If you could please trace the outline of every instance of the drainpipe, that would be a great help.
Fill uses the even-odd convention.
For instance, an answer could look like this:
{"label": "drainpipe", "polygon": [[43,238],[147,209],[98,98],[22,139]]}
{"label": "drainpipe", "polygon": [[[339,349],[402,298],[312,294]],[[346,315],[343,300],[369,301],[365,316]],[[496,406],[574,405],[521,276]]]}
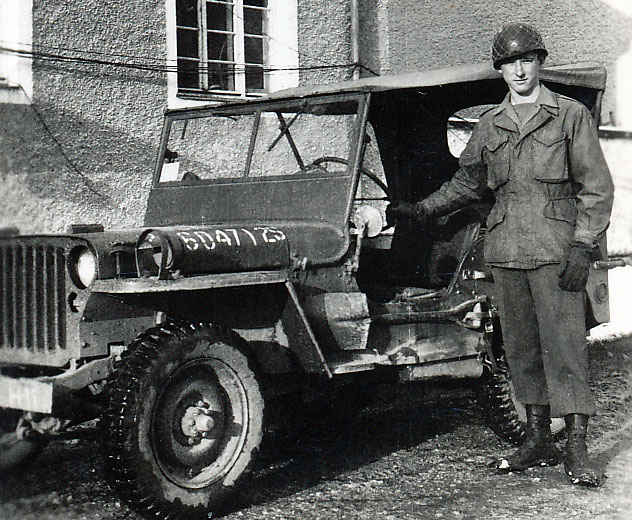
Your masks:
{"label": "drainpipe", "polygon": [[354,65],[353,74],[353,79],[360,79],[360,70],[358,66],[360,62],[359,53],[359,21],[358,0],[351,0],[351,37],[352,57],[352,61]]}

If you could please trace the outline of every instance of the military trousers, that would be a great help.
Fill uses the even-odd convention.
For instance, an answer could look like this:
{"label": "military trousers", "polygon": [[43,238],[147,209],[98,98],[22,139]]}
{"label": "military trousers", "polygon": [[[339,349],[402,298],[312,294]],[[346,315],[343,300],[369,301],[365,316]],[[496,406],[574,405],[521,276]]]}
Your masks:
{"label": "military trousers", "polygon": [[584,292],[563,291],[558,286],[559,264],[551,264],[532,269],[516,269],[492,267],[505,351],[517,400],[524,404],[550,405],[553,418],[573,413],[593,415],[595,411],[594,402],[589,385],[589,362],[585,323],[586,306]]}

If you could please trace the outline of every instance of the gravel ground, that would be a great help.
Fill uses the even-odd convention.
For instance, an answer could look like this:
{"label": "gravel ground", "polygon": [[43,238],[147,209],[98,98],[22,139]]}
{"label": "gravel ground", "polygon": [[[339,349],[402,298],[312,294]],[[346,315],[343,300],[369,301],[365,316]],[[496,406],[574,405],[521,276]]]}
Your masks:
{"label": "gravel ground", "polygon": [[[484,425],[474,401],[464,391],[433,405],[425,404],[410,387],[378,388],[374,402],[345,426],[332,427],[329,418],[303,425],[299,436],[271,439],[252,478],[224,516],[225,520],[283,519],[322,520],[363,519],[533,519],[632,519],[632,499],[629,492],[632,482],[632,337],[592,343],[593,384],[598,403],[598,413],[591,425],[589,444],[609,477],[604,486],[597,490],[570,487],[560,468],[540,468],[513,475],[495,475],[487,466],[494,457],[513,448],[499,439]],[[0,518],[4,520],[77,520],[81,519],[112,520],[141,519],[114,495],[102,478],[103,461],[98,450],[98,439],[88,438],[52,442],[27,470],[0,483]]]}

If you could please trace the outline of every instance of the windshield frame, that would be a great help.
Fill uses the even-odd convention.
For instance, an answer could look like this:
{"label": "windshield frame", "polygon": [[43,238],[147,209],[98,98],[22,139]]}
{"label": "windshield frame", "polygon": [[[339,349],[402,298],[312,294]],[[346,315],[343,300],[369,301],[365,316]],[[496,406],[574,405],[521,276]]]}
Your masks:
{"label": "windshield frame", "polygon": [[[308,105],[353,102],[358,103],[355,112],[356,118],[352,134],[352,140],[347,158],[349,164],[344,175],[348,176],[358,169],[358,150],[363,147],[362,143],[358,146],[359,136],[363,130],[367,119],[369,94],[365,92],[352,92],[347,93],[311,96],[299,98],[248,101],[240,103],[185,109],[168,110],[165,113],[159,149],[154,167],[152,183],[152,189],[179,186],[180,182],[160,182],[161,171],[167,150],[168,141],[174,122],[205,118],[251,115],[255,116],[251,130],[249,145],[244,169],[239,172],[239,176],[207,179],[202,180],[201,184],[256,182],[271,182],[277,180],[289,180],[299,178],[295,175],[283,175],[271,177],[254,177],[250,175],[250,169],[259,128],[259,122],[263,113],[274,114],[278,112],[285,113],[299,113]],[[301,179],[322,177],[322,175],[305,173],[300,175]],[[282,139],[287,139],[288,135],[282,135]]]}

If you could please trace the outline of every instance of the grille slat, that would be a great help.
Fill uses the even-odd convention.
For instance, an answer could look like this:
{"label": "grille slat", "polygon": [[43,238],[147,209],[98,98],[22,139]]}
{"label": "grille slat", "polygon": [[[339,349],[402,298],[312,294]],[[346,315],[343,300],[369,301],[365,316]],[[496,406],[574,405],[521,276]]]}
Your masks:
{"label": "grille slat", "polygon": [[9,349],[18,350],[34,354],[43,353],[52,354],[59,349],[66,349],[65,314],[66,283],[65,276],[65,256],[63,247],[49,245],[11,244],[0,246],[0,350]]}
{"label": "grille slat", "polygon": [[35,267],[35,271],[37,292],[37,299],[35,307],[35,314],[41,316],[42,327],[37,328],[37,346],[42,350],[46,344],[48,319],[47,308],[47,296],[45,284],[47,275],[46,262],[46,247],[42,246],[37,249],[38,253]]}
{"label": "grille slat", "polygon": [[31,283],[30,298],[30,310],[31,318],[29,324],[29,336],[31,339],[31,348],[35,350],[39,349],[38,333],[37,320],[33,318],[38,317],[38,301],[39,297],[38,290],[38,255],[39,247],[34,247],[31,252],[30,259],[31,268],[33,273],[33,279]]}
{"label": "grille slat", "polygon": [[13,334],[12,338],[14,348],[21,348],[19,333],[19,313],[20,289],[21,281],[19,277],[19,269],[18,260],[19,256],[18,251],[22,248],[18,246],[12,253],[12,268],[11,273],[13,277],[13,284],[11,308],[12,308],[12,330]]}
{"label": "grille slat", "polygon": [[21,321],[22,327],[21,331],[22,341],[22,348],[29,350],[31,347],[31,343],[29,340],[29,322],[32,318],[29,307],[31,291],[32,280],[29,274],[28,267],[29,269],[28,260],[30,256],[27,247],[23,247],[21,251],[21,275],[23,291],[22,290],[21,313]]}
{"label": "grille slat", "polygon": [[65,301],[65,277],[64,279],[65,267],[64,257],[61,250],[57,250],[55,253],[55,270],[57,311],[54,315],[56,324],[56,346],[60,348],[65,348],[65,312],[66,308]]}
{"label": "grille slat", "polygon": [[[0,257],[0,271],[0,290],[1,308],[6,314],[8,307],[8,291],[9,289],[7,263],[7,252],[6,248],[1,248]],[[8,331],[4,319],[0,318],[0,325],[2,341],[2,345],[9,345],[9,340]]]}

